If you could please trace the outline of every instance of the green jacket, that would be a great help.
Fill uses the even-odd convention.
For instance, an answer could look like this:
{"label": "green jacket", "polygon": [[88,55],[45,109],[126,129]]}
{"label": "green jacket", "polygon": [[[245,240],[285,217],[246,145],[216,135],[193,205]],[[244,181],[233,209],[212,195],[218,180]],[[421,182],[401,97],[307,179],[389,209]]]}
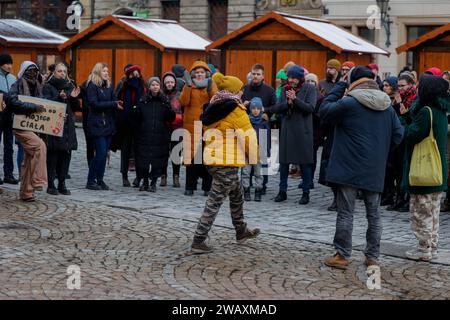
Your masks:
{"label": "green jacket", "polygon": [[[441,158],[442,166],[443,182],[441,186],[429,187],[414,187],[409,185],[409,175],[410,163],[414,146],[428,136],[430,131],[430,114],[428,108],[423,107],[417,114],[409,116],[411,122],[405,126],[404,139],[406,146],[403,174],[402,188],[412,194],[427,194],[441,192],[447,190],[447,171],[446,152],[447,140],[448,122],[445,110],[438,108],[431,107],[433,118],[433,130],[440,154]],[[444,99],[439,99],[440,105],[449,105],[449,101],[448,97]],[[413,111],[419,104],[415,104],[412,109]]]}

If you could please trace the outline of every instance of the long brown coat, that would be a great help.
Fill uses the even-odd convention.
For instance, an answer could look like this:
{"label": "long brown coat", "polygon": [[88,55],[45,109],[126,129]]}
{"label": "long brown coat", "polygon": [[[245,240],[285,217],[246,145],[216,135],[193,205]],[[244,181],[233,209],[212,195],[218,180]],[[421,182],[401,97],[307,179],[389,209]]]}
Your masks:
{"label": "long brown coat", "polygon": [[[200,116],[203,111],[203,106],[208,103],[211,99],[218,91],[216,84],[211,79],[211,83],[210,88],[208,93],[208,87],[202,88],[197,88],[193,83],[191,87],[185,85],[182,91],[180,98],[180,102],[184,109],[183,128],[189,131],[191,138],[191,159],[194,158],[195,153],[194,146],[194,121],[200,121]],[[190,72],[200,67],[203,68],[210,73],[211,72],[208,66],[205,62],[201,61],[197,61],[191,66]]]}

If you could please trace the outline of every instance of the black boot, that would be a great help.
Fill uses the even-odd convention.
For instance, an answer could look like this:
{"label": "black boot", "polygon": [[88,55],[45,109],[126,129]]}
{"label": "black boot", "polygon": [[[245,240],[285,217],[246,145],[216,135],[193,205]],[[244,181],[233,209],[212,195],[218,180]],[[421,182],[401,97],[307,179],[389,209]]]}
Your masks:
{"label": "black boot", "polygon": [[123,187],[131,187],[131,185],[127,177],[123,177]]}
{"label": "black boot", "polygon": [[390,192],[385,194],[381,201],[380,206],[384,206],[393,205],[394,203],[394,194]]}
{"label": "black boot", "polygon": [[194,195],[194,191],[192,190],[185,190],[184,195],[189,196],[193,196]]}
{"label": "black boot", "polygon": [[244,188],[244,201],[251,201],[251,199],[250,188]]}
{"label": "black boot", "polygon": [[264,185],[261,190],[261,195],[266,195],[266,193],[267,187]]}
{"label": "black boot", "polygon": [[58,191],[55,186],[54,181],[50,181],[52,182],[49,182],[47,190],[47,193],[53,195],[58,195]]}
{"label": "black boot", "polygon": [[278,195],[275,197],[274,201],[277,202],[283,202],[283,201],[287,200],[287,193],[283,191],[279,191]]}
{"label": "black boot", "polygon": [[63,195],[71,195],[71,193],[67,188],[65,184],[65,180],[61,181],[59,181],[58,184],[58,192]]}
{"label": "black boot", "polygon": [[153,180],[152,180],[148,191],[150,192],[154,192],[152,193],[156,192],[156,187],[157,179]]}
{"label": "black boot", "polygon": [[149,191],[149,183],[148,179],[144,179],[144,181],[142,185],[139,189],[139,191]]}
{"label": "black boot", "polygon": [[140,186],[141,179],[135,178],[132,184],[133,187],[135,188],[139,188]]}
{"label": "black boot", "polygon": [[257,189],[255,190],[255,194],[254,201],[257,202],[261,202],[261,189]]}
{"label": "black boot", "polygon": [[302,195],[302,196],[299,202],[300,205],[304,205],[308,204],[310,200],[309,197],[309,193],[304,192]]}

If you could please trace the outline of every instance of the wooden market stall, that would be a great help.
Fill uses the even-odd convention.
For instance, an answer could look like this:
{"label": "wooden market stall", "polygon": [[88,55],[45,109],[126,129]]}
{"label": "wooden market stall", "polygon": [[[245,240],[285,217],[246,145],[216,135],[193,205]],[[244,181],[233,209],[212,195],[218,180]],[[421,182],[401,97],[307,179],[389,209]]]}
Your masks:
{"label": "wooden market stall", "polygon": [[207,47],[207,51],[218,49],[222,50],[221,59],[221,66],[225,73],[237,75],[244,81],[253,64],[260,63],[265,66],[266,79],[274,84],[276,74],[288,61],[292,61],[307,68],[311,72],[317,74],[320,80],[325,77],[327,59],[336,58],[342,62],[351,60],[358,64],[366,65],[372,62],[373,54],[390,55],[388,52],[337,26],[328,21],[276,12],[271,12],[215,41]]}
{"label": "wooden market stall", "polygon": [[103,62],[108,63],[113,84],[117,84],[123,76],[124,67],[129,63],[141,65],[143,71],[143,76],[147,79],[152,76],[160,76],[165,72],[170,70],[172,65],[176,63],[183,64],[188,68],[196,59],[206,59],[206,47],[211,42],[180,26],[176,21],[148,19],[125,16],[112,15],[104,18],[70,39],[58,48],[67,51],[77,83],[81,83],[86,80],[96,62]]}
{"label": "wooden market stall", "polygon": [[40,68],[42,73],[46,73],[48,65],[59,62],[64,61],[64,53],[58,50],[58,46],[67,41],[67,38],[43,28],[21,20],[15,19],[0,19],[0,53],[9,53],[13,59],[13,74],[17,75],[22,62],[28,60],[35,62]]}
{"label": "wooden market stall", "polygon": [[413,68],[419,72],[420,74],[432,67],[437,67],[444,71],[445,70],[450,70],[450,23],[447,24],[429,32],[416,39],[412,40],[397,48],[396,50],[398,54],[406,52],[413,52]]}

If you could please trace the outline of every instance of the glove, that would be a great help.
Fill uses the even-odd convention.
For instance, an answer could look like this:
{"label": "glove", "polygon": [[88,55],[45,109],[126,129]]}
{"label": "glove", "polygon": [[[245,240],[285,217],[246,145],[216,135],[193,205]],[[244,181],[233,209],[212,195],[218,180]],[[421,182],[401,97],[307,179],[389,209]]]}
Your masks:
{"label": "glove", "polygon": [[190,87],[192,86],[192,81],[190,73],[186,70],[185,70],[183,74],[185,79],[186,85]]}
{"label": "glove", "polygon": [[41,113],[46,111],[45,107],[41,105],[39,105],[36,107],[36,111],[34,112],[38,113]]}

